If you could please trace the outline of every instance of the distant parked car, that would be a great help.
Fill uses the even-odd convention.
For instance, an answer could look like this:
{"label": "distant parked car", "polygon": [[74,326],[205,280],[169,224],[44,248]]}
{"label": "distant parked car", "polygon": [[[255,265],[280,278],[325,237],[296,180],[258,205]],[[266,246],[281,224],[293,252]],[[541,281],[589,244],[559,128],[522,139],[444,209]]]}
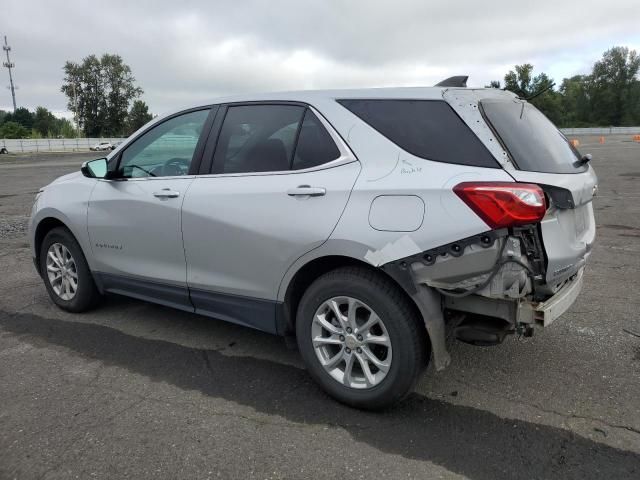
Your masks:
{"label": "distant parked car", "polygon": [[113,150],[114,148],[110,142],[100,142],[91,147],[90,146],[90,150],[95,151],[102,151]]}
{"label": "distant parked car", "polygon": [[122,143],[121,141],[117,142],[114,142],[111,146],[111,150],[114,150],[119,147]]}

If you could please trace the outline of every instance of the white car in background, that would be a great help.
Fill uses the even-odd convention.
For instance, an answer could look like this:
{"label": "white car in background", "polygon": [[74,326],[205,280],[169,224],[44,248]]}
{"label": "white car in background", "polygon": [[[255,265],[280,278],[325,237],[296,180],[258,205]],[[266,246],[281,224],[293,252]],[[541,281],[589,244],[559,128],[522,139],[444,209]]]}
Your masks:
{"label": "white car in background", "polygon": [[105,151],[112,150],[114,149],[111,143],[109,142],[100,142],[89,148],[92,151]]}

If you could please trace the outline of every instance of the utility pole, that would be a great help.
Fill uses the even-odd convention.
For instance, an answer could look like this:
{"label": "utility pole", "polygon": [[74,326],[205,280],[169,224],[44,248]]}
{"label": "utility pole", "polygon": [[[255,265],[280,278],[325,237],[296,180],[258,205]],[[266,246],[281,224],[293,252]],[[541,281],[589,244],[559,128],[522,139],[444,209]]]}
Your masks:
{"label": "utility pole", "polygon": [[4,67],[8,68],[10,81],[10,88],[12,96],[13,105],[14,113],[15,113],[16,108],[15,89],[12,76],[12,69],[16,66],[11,62],[9,52],[11,51],[11,47],[8,44],[6,34],[4,37],[4,44],[2,48],[6,53],[7,62],[2,63]]}

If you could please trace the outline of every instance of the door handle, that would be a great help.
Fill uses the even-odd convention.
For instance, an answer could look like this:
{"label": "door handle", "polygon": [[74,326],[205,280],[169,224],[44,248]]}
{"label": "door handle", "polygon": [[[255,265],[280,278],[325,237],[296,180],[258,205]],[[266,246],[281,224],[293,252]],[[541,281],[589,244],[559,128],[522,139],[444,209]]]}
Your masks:
{"label": "door handle", "polygon": [[292,196],[312,196],[310,197],[324,196],[326,193],[326,189],[321,187],[312,187],[308,185],[301,185],[297,187],[287,190],[287,195]]}
{"label": "door handle", "polygon": [[169,188],[165,188],[160,191],[153,192],[153,195],[158,198],[164,199],[169,198],[177,198],[180,194],[180,192],[174,191]]}

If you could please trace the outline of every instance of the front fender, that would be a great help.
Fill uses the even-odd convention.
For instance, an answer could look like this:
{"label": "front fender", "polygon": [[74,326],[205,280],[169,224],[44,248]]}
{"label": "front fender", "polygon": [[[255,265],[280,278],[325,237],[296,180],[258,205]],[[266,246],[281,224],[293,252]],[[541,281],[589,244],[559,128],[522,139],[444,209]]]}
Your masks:
{"label": "front fender", "polygon": [[33,257],[38,258],[36,235],[39,227],[43,221],[49,218],[54,219],[63,224],[69,229],[78,242],[90,267],[93,268],[93,262],[91,246],[87,226],[87,218],[88,206],[91,192],[96,182],[92,179],[82,177],[69,181],[51,184],[44,188],[34,205],[29,223],[29,240]]}

